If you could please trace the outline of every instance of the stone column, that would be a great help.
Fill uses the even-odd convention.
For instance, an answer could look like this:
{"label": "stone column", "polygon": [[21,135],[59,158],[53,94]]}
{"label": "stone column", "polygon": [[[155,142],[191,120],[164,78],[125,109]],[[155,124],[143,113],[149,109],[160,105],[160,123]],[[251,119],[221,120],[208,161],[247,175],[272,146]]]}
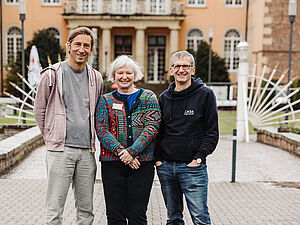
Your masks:
{"label": "stone column", "polygon": [[236,123],[237,129],[237,140],[240,141],[244,141],[249,142],[249,135],[248,120],[247,99],[248,78],[249,70],[248,60],[249,46],[247,42],[240,42],[237,47],[237,48],[239,55],[239,63],[238,74],[237,81],[238,79],[237,107],[237,125]]}
{"label": "stone column", "polygon": [[71,33],[76,27],[67,26],[69,27],[67,27],[68,29],[68,37],[69,37]]}
{"label": "stone column", "polygon": [[140,28],[139,26],[136,31],[136,54],[135,58],[136,60],[143,69],[145,70],[144,66],[145,56],[145,27]]}
{"label": "stone column", "polygon": [[170,30],[170,52],[171,56],[174,52],[178,51],[179,41],[179,31],[180,27],[171,27]]}
{"label": "stone column", "polygon": [[102,73],[107,72],[108,66],[110,65],[111,61],[111,27],[101,27],[102,29],[102,34],[101,51],[102,53],[101,58],[102,56],[101,63],[101,71]]}

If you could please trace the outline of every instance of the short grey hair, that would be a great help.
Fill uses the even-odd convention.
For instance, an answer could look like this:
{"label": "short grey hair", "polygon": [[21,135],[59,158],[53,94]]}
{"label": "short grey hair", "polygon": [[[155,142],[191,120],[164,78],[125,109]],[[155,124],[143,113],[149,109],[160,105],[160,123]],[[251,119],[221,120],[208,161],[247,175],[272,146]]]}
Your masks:
{"label": "short grey hair", "polygon": [[124,66],[131,66],[134,72],[134,81],[136,82],[142,79],[144,75],[143,74],[141,68],[137,62],[136,63],[134,59],[132,56],[128,55],[120,55],[111,63],[107,73],[107,80],[110,81],[114,82],[115,80],[115,74],[116,70]]}
{"label": "short grey hair", "polygon": [[174,61],[177,59],[179,59],[188,58],[192,66],[195,66],[195,62],[194,57],[193,55],[186,51],[180,51],[173,53],[170,61],[170,65],[172,66],[174,65]]}

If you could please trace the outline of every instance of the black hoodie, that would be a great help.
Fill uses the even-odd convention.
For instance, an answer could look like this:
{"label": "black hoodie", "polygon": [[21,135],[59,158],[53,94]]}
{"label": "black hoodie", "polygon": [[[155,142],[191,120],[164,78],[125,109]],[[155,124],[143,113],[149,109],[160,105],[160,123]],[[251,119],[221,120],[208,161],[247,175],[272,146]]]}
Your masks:
{"label": "black hoodie", "polygon": [[179,92],[175,91],[175,83],[173,82],[167,90],[163,92],[159,98],[159,102],[162,114],[162,121],[157,141],[156,149],[155,153],[156,161],[164,160],[174,162],[183,162],[188,163],[195,159],[200,158],[205,161],[206,156],[212,153],[215,149],[219,139],[218,120],[218,116],[215,96],[212,90],[204,85],[201,79],[196,79],[192,78],[191,86],[184,90]]}

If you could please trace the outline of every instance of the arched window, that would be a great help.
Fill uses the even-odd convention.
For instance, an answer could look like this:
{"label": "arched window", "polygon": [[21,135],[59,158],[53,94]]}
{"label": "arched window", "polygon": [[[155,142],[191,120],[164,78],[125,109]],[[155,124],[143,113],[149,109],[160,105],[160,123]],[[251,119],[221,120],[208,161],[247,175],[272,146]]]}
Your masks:
{"label": "arched window", "polygon": [[225,3],[226,7],[242,7],[243,5],[243,0],[225,0]]}
{"label": "arched window", "polygon": [[43,0],[43,5],[50,5],[48,6],[55,5],[59,5],[60,4],[60,0]]}
{"label": "arched window", "polygon": [[204,36],[202,31],[198,29],[193,29],[189,31],[187,37],[187,49],[191,49],[196,52],[198,50],[198,46],[203,39],[204,41]]}
{"label": "arched window", "polygon": [[50,33],[54,34],[54,35],[58,40],[60,44],[60,40],[61,38],[59,30],[53,27],[48,28],[47,29]]}
{"label": "arched window", "polygon": [[16,61],[18,52],[20,52],[22,47],[22,40],[21,29],[17,27],[11,27],[8,31],[6,37],[7,48],[6,57],[7,55],[6,61],[7,63],[11,63],[12,61]]}
{"label": "arched window", "polygon": [[19,0],[6,0],[6,4],[11,5],[15,5],[19,3]]}
{"label": "arched window", "polygon": [[196,7],[194,8],[199,7],[206,7],[206,0],[188,0],[188,7]]}
{"label": "arched window", "polygon": [[229,71],[235,71],[238,67],[238,63],[239,59],[237,50],[236,48],[238,44],[241,40],[241,37],[238,31],[234,29],[230,29],[232,30],[227,31],[224,38],[224,55],[226,66]]}

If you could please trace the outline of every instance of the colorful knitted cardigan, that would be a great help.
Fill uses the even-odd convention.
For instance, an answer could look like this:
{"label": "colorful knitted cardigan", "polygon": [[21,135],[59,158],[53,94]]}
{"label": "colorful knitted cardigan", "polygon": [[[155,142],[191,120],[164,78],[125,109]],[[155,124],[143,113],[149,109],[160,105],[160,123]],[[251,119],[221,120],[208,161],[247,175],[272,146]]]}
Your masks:
{"label": "colorful knitted cardigan", "polygon": [[150,161],[154,160],[154,141],[159,129],[159,124],[161,120],[161,114],[159,105],[155,94],[149,90],[141,89],[130,111],[128,104],[127,99],[122,98],[117,95],[116,91],[103,95],[100,99],[97,105],[95,115],[95,121],[96,133],[101,145],[100,161],[114,161],[119,160],[118,154],[125,148],[133,157],[138,156],[140,161]]}

